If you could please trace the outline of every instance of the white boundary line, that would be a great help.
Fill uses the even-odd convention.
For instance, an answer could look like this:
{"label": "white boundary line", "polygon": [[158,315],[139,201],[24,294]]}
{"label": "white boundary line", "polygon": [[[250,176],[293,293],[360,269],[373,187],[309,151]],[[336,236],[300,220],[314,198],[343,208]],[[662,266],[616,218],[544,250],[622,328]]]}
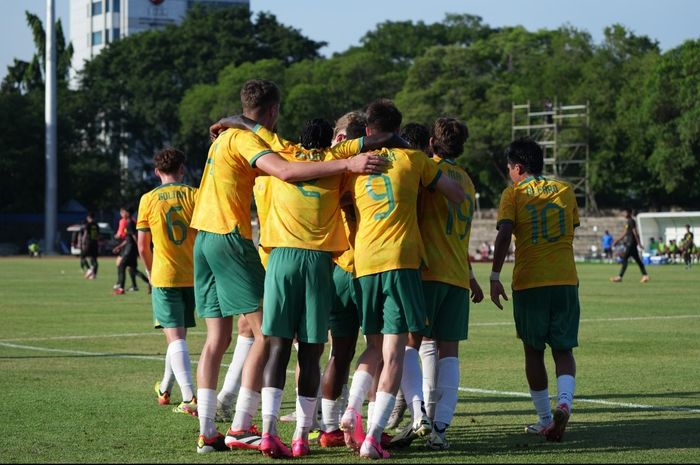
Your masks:
{"label": "white boundary line", "polygon": [[[72,340],[78,340],[108,338],[135,337],[148,336],[146,337],[157,336],[162,337],[162,332],[155,330],[150,332],[91,335],[56,336],[52,337],[38,337],[18,338],[0,339],[0,342],[24,342]],[[670,320],[675,319],[691,319],[700,318],[700,314],[696,315],[683,315],[661,316],[631,317],[588,319],[580,319],[581,323],[609,322],[620,321]],[[515,324],[511,321],[504,322],[470,323],[469,327],[500,326],[511,326]],[[205,331],[189,331],[188,335],[206,335]]]}
{"label": "white boundary line", "polygon": [[[108,353],[102,352],[91,352],[74,350],[46,348],[9,343],[0,341],[0,346],[18,349],[46,352],[71,354],[75,355],[96,356],[133,359],[141,360],[158,361],[163,362],[165,357]],[[700,409],[695,409],[683,407],[668,407],[640,404],[616,402],[595,399],[575,398],[576,403],[587,403],[634,409],[642,410],[669,411],[691,413],[700,413]],[[485,389],[458,387],[459,391],[466,393],[500,395],[511,397],[524,398],[530,398],[529,394],[520,392],[492,390]],[[294,371],[289,370],[286,372],[290,375],[294,374]],[[197,361],[192,361],[193,366],[197,364]],[[222,366],[228,367],[228,364],[222,363]]]}
{"label": "white boundary line", "polygon": [[[618,321],[633,321],[656,320],[686,319],[700,318],[700,314],[696,315],[684,315],[662,316],[632,317],[607,318],[591,319],[581,319],[579,323],[613,322]],[[500,322],[478,323],[470,323],[469,326],[510,326],[515,324],[511,321],[507,322]]]}

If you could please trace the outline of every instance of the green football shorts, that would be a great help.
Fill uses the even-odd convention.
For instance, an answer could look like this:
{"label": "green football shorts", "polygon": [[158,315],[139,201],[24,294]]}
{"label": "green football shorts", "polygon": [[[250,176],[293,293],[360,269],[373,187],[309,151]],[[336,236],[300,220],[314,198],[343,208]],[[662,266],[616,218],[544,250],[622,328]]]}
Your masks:
{"label": "green football shorts", "polygon": [[328,338],[329,314],[333,299],[332,257],[329,252],[292,248],[276,248],[271,251],[267,266],[267,273],[265,279],[262,331],[265,336],[269,336],[292,339],[296,336],[299,341],[306,343],[326,343]]}
{"label": "green football shorts", "polygon": [[362,326],[364,335],[385,334],[401,334],[409,332],[421,332],[427,324],[424,297],[420,271],[416,269],[396,269],[358,278],[361,292],[360,301],[362,312]]}
{"label": "green football shorts", "polygon": [[194,315],[195,306],[194,287],[173,287],[163,288],[153,287],[151,296],[152,302],[154,325],[155,328],[176,328],[181,327],[190,328],[196,326]]}
{"label": "green football shorts", "polygon": [[359,312],[357,304],[357,293],[355,287],[357,284],[352,273],[346,271],[339,266],[335,266],[333,272],[334,294],[334,303],[331,309],[329,323],[332,337],[349,337],[356,336],[360,327]]}
{"label": "green football shorts", "polygon": [[573,285],[556,285],[513,291],[513,299],[514,317],[518,337],[527,345],[537,350],[544,350],[547,343],[553,350],[568,350],[578,346],[578,333],[580,313],[578,294],[578,287]]}
{"label": "green football shorts", "polygon": [[195,298],[198,313],[201,318],[218,318],[254,312],[261,306],[263,296],[265,272],[261,264],[259,255],[251,240],[243,238],[237,230],[228,234],[219,234],[201,231],[196,236],[194,247]]}
{"label": "green football shorts", "polygon": [[423,333],[426,337],[440,341],[457,341],[466,340],[468,336],[468,328],[470,305],[468,289],[437,281],[424,281],[423,286],[428,324]]}

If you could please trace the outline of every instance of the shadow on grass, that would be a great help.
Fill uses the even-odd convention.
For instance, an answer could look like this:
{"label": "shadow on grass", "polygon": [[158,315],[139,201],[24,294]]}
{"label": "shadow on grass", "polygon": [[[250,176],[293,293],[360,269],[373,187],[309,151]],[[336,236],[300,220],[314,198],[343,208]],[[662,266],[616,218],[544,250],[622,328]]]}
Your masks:
{"label": "shadow on grass", "polygon": [[544,438],[525,434],[520,426],[498,424],[450,427],[448,434],[450,445],[449,451],[439,452],[428,450],[417,442],[409,449],[397,450],[392,451],[392,457],[400,461],[404,460],[432,462],[458,457],[469,457],[508,456],[549,455],[553,457],[563,454],[598,454],[653,450],[678,449],[700,449],[700,443],[697,439],[697,433],[700,429],[700,418],[683,418],[669,419],[665,417],[656,419],[608,421],[591,423],[572,423],[568,429],[562,443],[547,442]]}

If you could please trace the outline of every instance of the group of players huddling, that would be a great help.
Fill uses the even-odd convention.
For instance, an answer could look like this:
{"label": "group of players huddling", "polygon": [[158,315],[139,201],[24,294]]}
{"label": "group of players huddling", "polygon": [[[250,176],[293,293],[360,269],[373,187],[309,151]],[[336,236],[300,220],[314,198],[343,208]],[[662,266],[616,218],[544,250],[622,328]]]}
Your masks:
{"label": "group of players huddling", "polygon": [[[241,88],[242,115],[221,120],[210,128],[213,140],[198,189],[183,184],[185,155],[170,148],[155,154],[155,170],[163,184],[142,197],[138,212],[138,247],[151,278],[155,327],[162,328],[168,342],[164,378],[154,386],[160,404],[168,404],[175,379],[181,388],[183,401],[173,410],[198,416],[201,428],[196,452],[203,453],[239,448],[257,450],[274,459],[309,455],[309,434],[316,420],[319,396],[322,420],[321,447],[347,446],[364,458],[388,458],[387,448],[404,446],[420,436],[435,451],[449,448],[446,433],[456,409],[459,384],[458,341],[467,340],[470,298],[476,304],[484,297],[470,267],[468,249],[475,194],[469,175],[455,163],[469,135],[465,124],[455,118],[439,118],[431,128],[427,148],[399,136],[403,116],[391,101],[382,99],[370,103],[364,112],[351,112],[337,120],[335,128],[320,118],[306,122],[298,145],[275,134],[281,99],[279,88],[271,81],[250,80]],[[504,190],[500,205],[494,262],[490,279],[490,296],[499,309],[506,295],[499,276],[513,234],[516,241],[513,299],[516,329],[524,344],[527,379],[539,420],[525,430],[560,442],[570,414],[575,384],[575,364],[571,349],[577,346],[579,307],[572,241],[578,218],[575,196],[569,184],[542,176],[543,154],[536,142],[525,139],[512,142],[506,153],[512,185]],[[278,435],[277,425],[292,347],[297,347],[296,428],[289,448]],[[207,337],[198,363],[194,390],[186,341],[187,328],[194,326],[194,308],[206,323]],[[400,392],[413,421],[393,439],[384,433]],[[551,411],[544,359],[545,343],[551,346],[557,372],[558,401]],[[221,391],[217,394],[220,365],[232,338],[233,317],[238,315],[236,348]],[[360,327],[366,341],[348,389],[346,385]],[[259,249],[252,242],[251,207],[254,195],[260,221]],[[332,340],[329,360],[321,376],[320,359],[330,335]],[[232,421],[226,435],[219,433],[215,421]],[[369,400],[366,434],[362,416],[364,400]],[[261,407],[262,431],[251,423]]]}

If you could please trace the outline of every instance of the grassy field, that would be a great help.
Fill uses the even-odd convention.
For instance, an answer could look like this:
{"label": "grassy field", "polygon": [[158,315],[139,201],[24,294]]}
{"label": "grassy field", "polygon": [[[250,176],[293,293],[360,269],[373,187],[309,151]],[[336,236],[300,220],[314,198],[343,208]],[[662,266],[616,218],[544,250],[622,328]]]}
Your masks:
{"label": "grassy field", "polygon": [[[700,268],[687,272],[680,266],[650,267],[651,283],[640,285],[638,269],[631,266],[623,283],[611,284],[607,278],[618,270],[610,265],[580,265],[582,315],[579,348],[575,351],[578,367],[577,389],[572,419],[563,444],[554,444],[523,434],[523,426],[535,419],[525,380],[521,345],[515,336],[510,304],[501,312],[488,301],[472,308],[469,340],[461,348],[461,387],[458,409],[449,434],[452,450],[438,453],[426,450],[416,443],[408,450],[395,453],[389,461],[423,463],[477,462],[600,463],[656,462],[691,463],[700,461]],[[120,296],[110,295],[116,276],[113,259],[102,258],[98,280],[84,281],[76,258],[8,259],[0,259],[0,390],[4,400],[0,432],[0,462],[141,462],[238,463],[267,461],[259,453],[231,452],[199,456],[194,452],[199,423],[194,418],[174,414],[156,402],[151,386],[161,377],[166,344],[162,335],[151,328],[150,300],[145,290]],[[361,460],[342,449],[314,449],[305,461],[347,463]],[[203,321],[187,338],[194,363],[204,342]],[[283,414],[293,409],[293,378],[289,376]],[[485,286],[489,267],[477,265],[476,275]],[[284,423],[281,429],[283,439],[290,440],[293,427]],[[553,365],[548,357],[551,384],[555,392]]]}

